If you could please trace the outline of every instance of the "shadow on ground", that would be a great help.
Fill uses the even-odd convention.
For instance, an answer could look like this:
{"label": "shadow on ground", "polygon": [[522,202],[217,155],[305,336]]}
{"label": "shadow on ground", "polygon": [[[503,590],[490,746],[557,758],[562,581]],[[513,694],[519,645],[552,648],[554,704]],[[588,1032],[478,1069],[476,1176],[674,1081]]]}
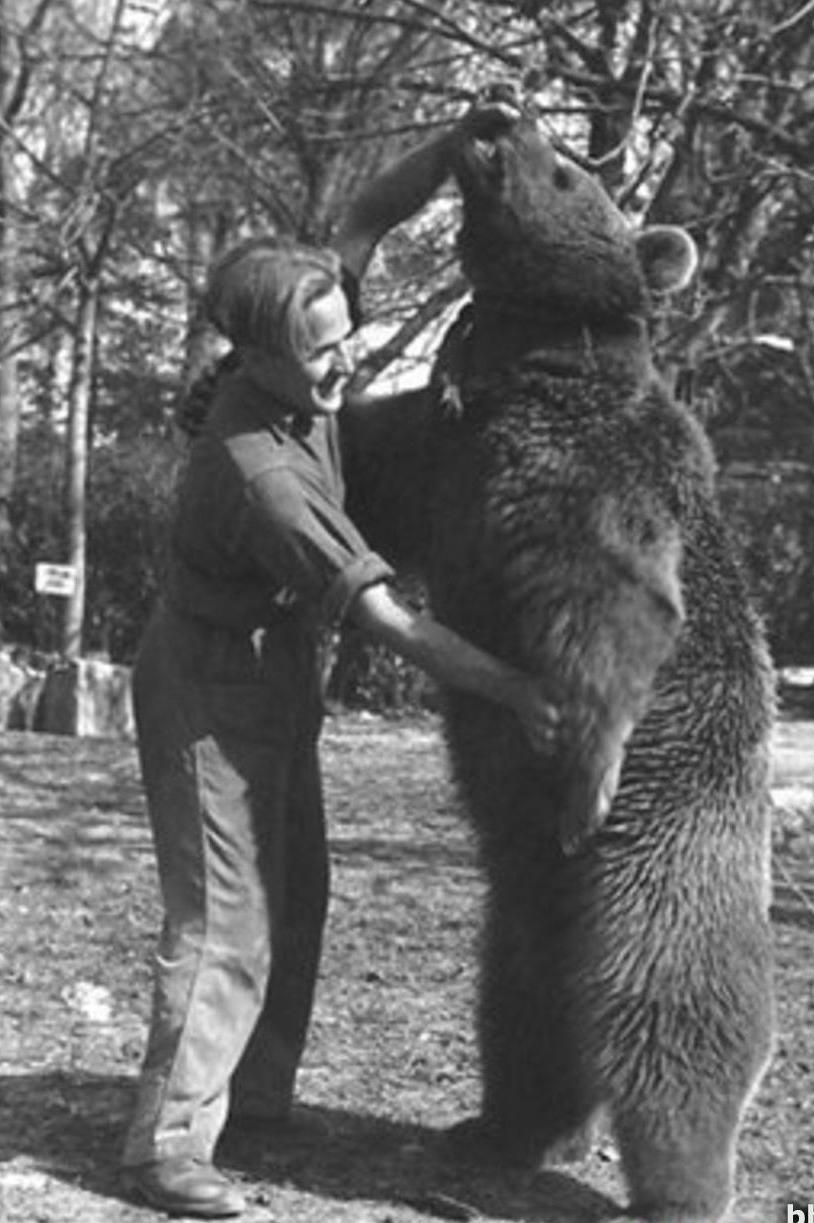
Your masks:
{"label": "shadow on ground", "polygon": [[[328,1128],[328,1137],[315,1148],[282,1143],[272,1152],[261,1132],[228,1134],[221,1144],[217,1162],[254,1186],[249,1198],[273,1201],[273,1187],[283,1185],[328,1201],[380,1203],[388,1207],[407,1206],[427,1217],[445,1219],[481,1217],[549,1223],[594,1223],[620,1216],[616,1203],[564,1173],[546,1170],[531,1179],[443,1165],[436,1152],[438,1131],[353,1112],[316,1108],[310,1111]],[[115,1202],[123,1199],[118,1183],[117,1161],[133,1099],[135,1081],[129,1077],[48,1072],[0,1077],[0,1161],[22,1159],[66,1183]]]}

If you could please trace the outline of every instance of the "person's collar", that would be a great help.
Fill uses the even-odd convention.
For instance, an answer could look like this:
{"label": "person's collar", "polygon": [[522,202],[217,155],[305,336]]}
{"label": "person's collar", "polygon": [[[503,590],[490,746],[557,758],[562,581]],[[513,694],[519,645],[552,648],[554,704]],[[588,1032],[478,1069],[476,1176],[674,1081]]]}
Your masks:
{"label": "person's collar", "polygon": [[293,437],[306,437],[312,430],[314,423],[314,417],[289,404],[253,378],[250,371],[239,367],[232,376],[236,384],[240,385],[241,395],[252,414],[263,424],[277,429]]}

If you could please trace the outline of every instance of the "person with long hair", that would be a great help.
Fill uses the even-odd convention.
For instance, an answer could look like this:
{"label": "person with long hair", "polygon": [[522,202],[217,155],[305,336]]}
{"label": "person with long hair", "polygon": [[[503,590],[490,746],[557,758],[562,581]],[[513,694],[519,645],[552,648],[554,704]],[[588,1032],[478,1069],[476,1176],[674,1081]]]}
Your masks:
{"label": "person with long hair", "polygon": [[427,614],[417,614],[392,591],[390,565],[369,547],[345,513],[336,420],[354,364],[347,344],[355,323],[355,286],[382,234],[424,204],[445,176],[452,143],[489,124],[510,121],[500,107],[485,107],[386,171],[353,204],[331,251],[263,236],[238,245],[214,265],[205,299],[208,317],[233,346],[233,355],[183,467],[171,529],[166,586],[138,653],[133,680],[140,761],[154,837],[164,910],[148,1044],[123,1158],[126,1189],[160,1210],[203,1218],[231,1217],[244,1209],[243,1195],[213,1164],[216,1145],[227,1120],[265,1124],[270,1136],[296,1124],[294,1085],[312,1008],[328,894],[328,861],[318,748],[322,709],[317,662],[319,626],[349,620],[438,679],[514,709],[535,748],[549,747],[558,717],[539,681],[476,649]]}

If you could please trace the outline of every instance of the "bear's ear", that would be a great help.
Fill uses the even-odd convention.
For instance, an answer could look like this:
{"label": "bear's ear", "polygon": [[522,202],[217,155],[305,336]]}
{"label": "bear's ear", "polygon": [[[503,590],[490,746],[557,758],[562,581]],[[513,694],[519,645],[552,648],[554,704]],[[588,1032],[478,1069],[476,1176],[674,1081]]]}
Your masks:
{"label": "bear's ear", "polygon": [[698,261],[698,252],[694,241],[684,229],[675,226],[660,225],[647,228],[636,236],[637,251],[648,288],[655,293],[664,293],[681,289],[687,285],[695,272]]}

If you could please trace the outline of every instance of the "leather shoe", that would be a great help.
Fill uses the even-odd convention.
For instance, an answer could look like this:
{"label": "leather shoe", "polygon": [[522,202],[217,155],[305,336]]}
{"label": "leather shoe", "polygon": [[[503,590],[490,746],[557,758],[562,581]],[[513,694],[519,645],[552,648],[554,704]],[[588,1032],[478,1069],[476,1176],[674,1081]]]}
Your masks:
{"label": "leather shoe", "polygon": [[128,1192],[142,1199],[152,1207],[170,1214],[209,1219],[232,1217],[242,1213],[246,1204],[241,1192],[209,1162],[185,1157],[161,1160],[122,1169],[121,1182]]}

